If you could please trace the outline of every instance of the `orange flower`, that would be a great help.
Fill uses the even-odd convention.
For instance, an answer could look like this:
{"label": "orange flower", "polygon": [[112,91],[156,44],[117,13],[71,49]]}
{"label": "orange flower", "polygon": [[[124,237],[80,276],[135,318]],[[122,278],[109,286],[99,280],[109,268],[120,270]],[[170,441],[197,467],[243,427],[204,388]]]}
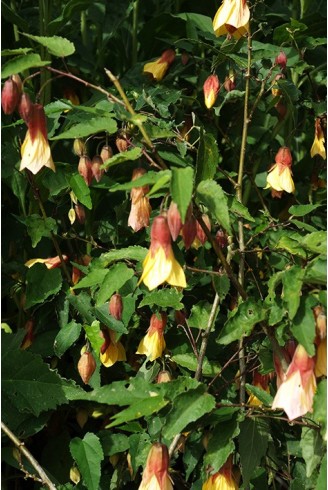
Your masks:
{"label": "orange flower", "polygon": [[153,314],[150,321],[150,327],[148,328],[146,336],[141,340],[138,347],[137,354],[143,354],[147,356],[152,361],[159,357],[161,357],[166,345],[163,333],[166,325],[167,320],[167,316],[165,313],[161,313],[159,319],[156,314]]}
{"label": "orange flower", "polygon": [[[132,188],[131,193],[131,209],[128,220],[128,225],[136,232],[145,227],[148,227],[149,225],[150,214],[152,209],[149,202],[149,198],[145,195],[149,192],[149,185],[144,185],[144,186]],[[132,181],[137,179],[143,176],[147,172],[142,168],[136,168],[133,172],[132,177]]]}
{"label": "orange flower", "polygon": [[312,412],[313,399],[316,389],[316,381],[314,373],[315,361],[314,357],[309,357],[303,346],[299,344],[296,349],[290,365],[277,392],[272,405],[272,409],[282,408],[286,413],[290,421],[304,415],[308,412]]}
{"label": "orange flower", "polygon": [[218,77],[214,74],[213,74],[208,77],[204,83],[203,87],[204,97],[204,101],[207,108],[209,109],[214,105],[217,98],[219,92],[220,84]]}
{"label": "orange flower", "polygon": [[[55,256],[55,257],[46,259],[38,258],[28,260],[24,265],[28,267],[29,268],[33,266],[34,264],[39,263],[44,263],[48,269],[52,269],[60,266],[61,264],[61,260],[59,256]],[[64,255],[62,257],[64,261],[68,261],[68,256]]]}
{"label": "orange flower", "polygon": [[118,361],[126,361],[126,355],[125,350],[120,341],[116,341],[116,332],[109,329],[105,329],[107,330],[101,331],[101,335],[104,339],[104,342],[100,350],[100,360],[105,367],[110,367]]}
{"label": "orange flower", "polygon": [[229,37],[233,36],[238,39],[242,36],[249,32],[249,26],[250,12],[246,2],[246,0],[223,0],[223,2],[216,14],[213,21],[213,28],[216,36],[228,35]]}
{"label": "orange flower", "polygon": [[291,164],[292,166],[292,157],[289,148],[285,147],[281,147],[278,152],[275,158],[275,163],[269,170],[267,178],[267,184],[265,188],[266,189],[271,187],[274,190],[279,192],[284,191],[290,193],[295,193],[295,188],[294,183],[292,177]]}
{"label": "orange flower", "polygon": [[219,471],[209,477],[202,487],[202,490],[237,490],[238,486],[233,476],[232,471],[232,460],[231,455],[226,462]]}
{"label": "orange flower", "polygon": [[155,61],[151,62],[144,65],[143,72],[149,74],[157,81],[161,81],[164,77],[169,67],[173,62],[175,58],[175,51],[172,49],[168,49],[163,52],[161,57]]}
{"label": "orange flower", "polygon": [[315,135],[313,144],[311,148],[311,152],[310,152],[312,159],[315,155],[319,155],[324,159],[326,159],[325,140],[323,130],[322,130],[320,118],[316,118],[315,123]]}
{"label": "orange flower", "polygon": [[172,480],[169,475],[169,456],[167,446],[163,444],[156,442],[152,446],[149,452],[145,468],[142,476],[142,480],[138,490],[173,490]]}

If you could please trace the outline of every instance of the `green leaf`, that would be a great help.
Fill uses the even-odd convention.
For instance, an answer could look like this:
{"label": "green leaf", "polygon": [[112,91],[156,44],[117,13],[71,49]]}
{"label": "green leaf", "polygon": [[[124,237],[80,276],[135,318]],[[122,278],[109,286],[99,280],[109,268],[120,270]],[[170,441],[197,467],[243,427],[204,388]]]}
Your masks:
{"label": "green leaf", "polygon": [[117,124],[115,120],[111,117],[110,113],[106,116],[91,117],[85,122],[81,122],[76,124],[72,126],[67,130],[62,132],[56,136],[52,137],[51,140],[73,139],[78,138],[84,138],[88,136],[93,135],[100,132],[106,132],[111,135],[117,131]]}
{"label": "green leaf", "polygon": [[319,432],[315,430],[308,427],[302,427],[302,433],[300,442],[300,446],[302,450],[302,456],[306,464],[306,476],[309,478],[312,474],[319,464],[322,458],[324,450],[323,449],[323,442]]}
{"label": "green leaf", "polygon": [[282,235],[275,247],[276,248],[285,250],[294,255],[294,254],[306,260],[307,256],[307,255],[305,251],[300,245],[299,241],[293,239],[285,234],[283,235]]}
{"label": "green leaf", "polygon": [[67,39],[62,37],[56,36],[47,37],[43,36],[36,36],[25,33],[21,33],[25,36],[33,40],[38,43],[47,48],[48,52],[52,55],[59,57],[65,57],[70,55],[75,52],[75,48],[73,43]]}
{"label": "green leaf", "polygon": [[142,301],[140,302],[139,307],[155,305],[159,306],[163,308],[171,307],[175,310],[181,310],[183,307],[181,300],[183,296],[182,292],[177,291],[177,289],[173,288],[168,288],[154,291],[144,297]]}
{"label": "green leaf", "polygon": [[121,411],[113,416],[114,421],[105,427],[110,428],[132,420],[138,419],[138,418],[151,415],[157,412],[167,405],[169,402],[168,400],[164,400],[162,396],[157,395],[153,396],[149,396],[148,398],[139,400],[126,409]]}
{"label": "green leaf", "polygon": [[50,238],[52,232],[56,233],[57,229],[57,223],[52,217],[44,218],[36,214],[33,214],[24,218],[18,218],[18,220],[26,225],[28,234],[31,238],[32,243],[32,247],[35,248],[37,244],[41,241],[42,237]]}
{"label": "green leaf", "polygon": [[73,320],[63,327],[59,332],[56,337],[54,344],[54,351],[56,355],[60,358],[66,351],[70,347],[74,344],[79,337],[81,332],[82,325]]}
{"label": "green leaf", "polygon": [[246,488],[250,480],[256,467],[260,465],[262,457],[265,456],[267,450],[269,434],[270,432],[268,424],[264,419],[246,418],[240,425],[239,446],[243,480],[243,484]]}
{"label": "green leaf", "polygon": [[213,135],[209,133],[205,133],[201,132],[199,147],[197,152],[196,175],[195,180],[197,185],[204,180],[210,180],[214,178],[217,168],[219,161],[219,155],[218,148],[216,140]]}
{"label": "green leaf", "polygon": [[327,259],[320,257],[318,257],[313,260],[309,262],[305,269],[305,275],[303,279],[305,283],[323,285],[327,285]]}
{"label": "green leaf", "polygon": [[301,243],[304,248],[312,252],[320,254],[327,254],[327,232],[325,231],[316,231],[316,232],[308,234],[303,238]]}
{"label": "green leaf", "polygon": [[95,319],[95,318],[92,312],[91,299],[87,293],[83,292],[78,295],[74,295],[69,292],[68,291],[67,298],[69,302],[78,312],[81,315],[85,322],[91,324]]}
{"label": "green leaf", "polygon": [[321,463],[320,470],[316,485],[316,490],[326,490],[327,488],[327,454],[325,454],[323,458]]}
{"label": "green leaf", "polygon": [[220,470],[220,469],[227,460],[228,456],[235,450],[235,445],[233,440],[239,433],[239,425],[236,414],[233,414],[231,420],[228,420],[222,423],[217,424],[211,431],[206,453],[204,460],[204,466],[212,468],[214,473]]}
{"label": "green leaf", "polygon": [[262,302],[256,302],[252,299],[247,299],[246,301],[242,302],[230,317],[225,324],[217,339],[217,343],[227,345],[230,343],[250,334],[255,325],[266,318],[267,311]]}
{"label": "green leaf", "polygon": [[313,410],[313,417],[316,422],[321,426],[320,432],[324,440],[328,439],[327,438],[327,379],[323,379],[318,383],[316,392],[314,397]]}
{"label": "green leaf", "polygon": [[213,283],[216,293],[219,295],[220,299],[221,304],[222,302],[228,293],[230,288],[230,281],[227,275],[223,274],[219,274],[221,275],[217,275],[213,276]]}
{"label": "green leaf", "polygon": [[100,306],[104,303],[127,282],[130,278],[134,276],[134,272],[132,268],[128,268],[124,263],[117,263],[110,268],[107,273],[101,285],[98,293],[96,302],[96,306]]}
{"label": "green leaf", "polygon": [[261,388],[254,386],[250,384],[246,383],[246,391],[254,395],[265,405],[269,407],[271,407],[273,401],[273,397],[271,395]]}
{"label": "green leaf", "polygon": [[182,222],[184,223],[188,207],[191,201],[193,188],[193,183],[194,173],[193,168],[189,167],[183,168],[178,168],[174,167],[171,169],[172,175],[170,189],[171,194],[173,201],[177,204],[180,214]]}
{"label": "green leaf", "polygon": [[147,196],[150,196],[148,197],[155,195],[159,191],[163,192],[163,188],[164,189],[168,188],[168,185],[171,179],[171,171],[170,174],[168,173],[165,174],[163,173],[160,178],[157,179],[156,184],[155,182],[151,189],[148,193]]}
{"label": "green leaf", "polygon": [[197,196],[200,201],[207,207],[209,211],[212,215],[221,225],[230,235],[232,232],[230,222],[229,211],[227,202],[227,198],[220,185],[212,180],[204,180],[198,185],[197,190]]}
{"label": "green leaf", "polygon": [[37,304],[42,303],[49,297],[59,292],[62,285],[62,278],[61,271],[57,268],[49,270],[44,264],[37,263],[29,269],[26,275],[26,303],[25,307],[28,309]]}
{"label": "green leaf", "polygon": [[99,258],[94,259],[94,264],[98,267],[107,267],[111,263],[115,261],[125,260],[129,260],[129,261],[133,260],[139,262],[144,260],[148,251],[149,250],[145,248],[140,246],[132,246],[120,249],[112,250],[108,252],[101,254]]}
{"label": "green leaf", "polygon": [[92,433],[86,433],[83,439],[77,438],[72,439],[70,443],[70,451],[79,469],[83,479],[83,481],[88,490],[99,490],[99,486],[101,474],[101,461],[103,460],[104,456],[101,444],[98,437]]}
{"label": "green leaf", "polygon": [[317,301],[315,297],[307,295],[301,298],[300,305],[297,313],[293,320],[292,324],[290,328],[292,333],[299,343],[301,343],[306,350],[309,356],[315,356],[315,349],[314,342],[316,334],[315,329],[315,321],[312,309],[317,305]]}
{"label": "green leaf", "polygon": [[233,196],[232,202],[229,198],[229,207],[231,212],[249,221],[254,222],[255,222],[255,220],[250,214],[246,206],[245,206],[241,203],[234,197]]}
{"label": "green leaf", "polygon": [[83,327],[85,331],[87,337],[91,345],[97,356],[99,355],[101,346],[104,342],[104,340],[100,335],[100,322],[96,320],[94,321],[93,321],[91,325],[84,325]]}
{"label": "green leaf", "polygon": [[[172,356],[172,360],[181,366],[190,370],[191,371],[196,372],[198,364],[198,362],[194,354],[184,353],[186,354],[176,354]],[[203,363],[202,374],[205,376],[214,376],[221,370],[221,366],[210,363],[205,356]]]}
{"label": "green leaf", "polygon": [[50,64],[50,61],[42,61],[39,55],[34,53],[26,54],[12,59],[6,62],[2,67],[1,78],[7,78],[11,75],[21,73],[32,68],[42,67]]}
{"label": "green leaf", "polygon": [[[103,306],[93,308],[93,311],[98,320],[109,328],[117,332],[122,334],[124,333],[128,333],[128,332],[122,321],[117,320],[109,314],[109,307],[108,303],[106,303],[102,305]],[[124,312],[124,307],[123,310]]]}
{"label": "green leaf", "polygon": [[92,208],[92,203],[91,199],[90,190],[86,183],[85,182],[82,176],[78,174],[72,176],[69,182],[69,184],[71,188],[76,196],[79,202],[86,206],[87,208],[91,210]]}
{"label": "green leaf", "polygon": [[147,458],[151,445],[151,441],[149,436],[146,432],[141,432],[141,426],[139,429],[139,433],[133,434],[129,437],[129,445],[130,447],[129,452],[131,456],[131,464],[134,475],[140,466],[144,467],[146,463]]}
{"label": "green leaf", "polygon": [[304,270],[297,266],[293,266],[289,269],[282,275],[283,290],[282,295],[284,305],[285,304],[288,311],[289,318],[292,320],[296,314],[300,303],[302,285],[303,285]]}
{"label": "green leaf", "polygon": [[112,433],[107,430],[102,430],[98,432],[98,434],[103,450],[105,456],[111,456],[118,453],[126,451],[130,445],[128,437],[124,434],[118,433]]}
{"label": "green leaf", "polygon": [[212,311],[212,305],[206,301],[202,300],[192,306],[190,317],[188,319],[188,325],[191,327],[205,330],[207,328],[209,320],[211,309]]}
{"label": "green leaf", "polygon": [[116,184],[112,186],[109,190],[110,192],[123,191],[128,191],[135,187],[139,187],[147,185],[154,185],[163,179],[167,182],[171,179],[171,170],[164,170],[158,172],[150,171],[145,174],[139,178],[133,181],[130,180],[129,182],[122,184]]}
{"label": "green leaf", "polygon": [[204,384],[198,387],[198,388],[190,390],[177,396],[174,402],[171,410],[166,417],[165,424],[163,428],[163,436],[168,439],[172,439],[176,435],[182,432],[186,428],[188,424],[197,420],[204,415],[212,411],[215,407],[215,400],[213,396],[205,392],[206,388]]}
{"label": "green leaf", "polygon": [[90,287],[97,286],[101,285],[104,279],[108,272],[106,269],[104,269],[94,268],[73,287],[73,289],[89,288]]}
{"label": "green leaf", "polygon": [[[101,168],[106,169],[107,169],[116,165],[127,162],[136,160],[141,157],[142,153],[142,149],[139,147],[135,147],[133,148],[128,150],[117,154],[105,161]],[[114,132],[116,131],[111,131]]]}
{"label": "green leaf", "polygon": [[291,215],[300,217],[308,214],[320,207],[323,206],[320,204],[308,204],[304,205],[292,205],[289,209],[288,211]]}

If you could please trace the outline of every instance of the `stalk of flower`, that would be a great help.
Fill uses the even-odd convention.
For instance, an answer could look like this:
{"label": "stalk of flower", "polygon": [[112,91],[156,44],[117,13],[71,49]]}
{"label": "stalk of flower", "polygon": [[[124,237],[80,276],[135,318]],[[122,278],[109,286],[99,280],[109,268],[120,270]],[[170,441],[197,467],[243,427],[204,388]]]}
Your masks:
{"label": "stalk of flower", "polygon": [[169,453],[166,445],[156,442],[151,446],[143,473],[141,483],[138,490],[173,490],[172,480],[169,475]]}
{"label": "stalk of flower", "polygon": [[232,36],[238,39],[249,32],[249,26],[250,12],[246,0],[224,0],[221,6],[218,10],[213,20],[213,27],[215,35],[218,36],[226,35],[230,38]]}
{"label": "stalk of flower", "polygon": [[281,384],[278,389],[272,404],[272,409],[280,408],[284,410],[287,416],[290,421],[304,415],[309,412],[312,412],[313,400],[316,389],[316,381],[314,372],[315,366],[315,357],[309,357],[303,346],[299,344],[296,349],[292,360],[285,375]]}
{"label": "stalk of flower", "polygon": [[30,110],[27,124],[28,126],[28,130],[21,148],[21,156],[22,156],[20,168],[21,171],[26,168],[34,174],[38,173],[44,166],[48,167],[55,172],[55,166],[52,159],[50,147],[48,141],[47,134],[46,119],[43,106],[39,104],[33,104]]}
{"label": "stalk of flower", "polygon": [[[149,188],[148,184],[143,186],[137,187],[132,188],[130,196],[131,198],[131,208],[128,220],[128,225],[136,232],[145,227],[149,227],[150,214],[152,209],[149,202],[149,198],[145,195],[149,192]],[[132,178],[132,182],[147,173],[145,169],[141,168],[137,168],[133,170]]]}
{"label": "stalk of flower", "polygon": [[164,337],[164,331],[167,321],[167,316],[165,313],[161,313],[159,318],[156,314],[151,315],[150,324],[146,335],[141,341],[138,347],[137,354],[144,354],[152,361],[159,357],[161,357],[166,345]]}
{"label": "stalk of flower", "polygon": [[219,471],[210,476],[202,486],[202,490],[237,490],[238,488],[237,482],[235,480],[232,471],[232,457],[230,456],[226,462]]}
{"label": "stalk of flower", "polygon": [[143,263],[143,271],[138,283],[144,282],[148,289],[152,290],[165,282],[173,286],[182,287],[186,287],[186,281],[184,272],[180,264],[175,259],[171,244],[171,236],[166,217],[162,216],[159,216],[154,219],[151,229],[151,241],[150,248]]}
{"label": "stalk of flower", "polygon": [[157,81],[161,81],[164,77],[170,66],[173,62],[175,58],[175,51],[172,49],[166,49],[162,54],[160,58],[152,62],[147,63],[144,65],[143,72],[150,75]]}
{"label": "stalk of flower", "polygon": [[107,328],[101,331],[100,332],[101,337],[105,340],[101,347],[100,352],[100,360],[102,364],[106,367],[110,367],[114,365],[118,361],[126,361],[126,355],[125,350],[121,342],[116,340],[116,332]]}
{"label": "stalk of flower", "polygon": [[315,121],[315,135],[313,143],[311,149],[310,153],[312,158],[316,155],[320,156],[324,159],[326,159],[325,140],[323,131],[321,126],[321,122],[320,118],[316,118]]}
{"label": "stalk of flower", "polygon": [[218,78],[217,75],[213,74],[208,77],[204,83],[203,87],[204,97],[205,106],[209,109],[215,104],[219,91],[220,87],[220,83]]}
{"label": "stalk of flower", "polygon": [[295,193],[295,188],[294,183],[292,177],[292,173],[291,169],[292,163],[292,158],[291,153],[288,147],[281,147],[278,151],[275,157],[275,163],[269,170],[267,178],[267,185],[264,189],[271,188],[275,191],[281,192],[284,191],[288,193]]}

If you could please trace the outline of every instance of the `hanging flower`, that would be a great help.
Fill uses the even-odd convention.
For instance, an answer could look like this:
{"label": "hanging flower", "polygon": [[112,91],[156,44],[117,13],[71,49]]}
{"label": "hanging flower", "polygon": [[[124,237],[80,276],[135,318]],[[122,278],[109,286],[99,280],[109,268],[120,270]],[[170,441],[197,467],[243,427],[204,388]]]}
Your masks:
{"label": "hanging flower", "polygon": [[[148,184],[143,186],[137,187],[132,188],[130,196],[131,198],[131,208],[128,220],[128,225],[136,232],[145,227],[149,227],[150,214],[152,209],[149,202],[149,198],[145,195],[149,192],[149,188]],[[141,168],[137,168],[133,170],[132,178],[132,182],[147,173],[145,169]]]}
{"label": "hanging flower", "polygon": [[173,241],[177,241],[176,240],[181,230],[183,225],[181,219],[180,212],[179,212],[177,204],[172,200],[168,210],[167,213],[167,221]]}
{"label": "hanging flower", "polygon": [[28,130],[21,148],[21,154],[22,158],[20,168],[21,172],[25,167],[34,174],[38,173],[44,166],[48,167],[55,172],[55,166],[51,156],[51,152],[47,137],[46,119],[43,106],[39,104],[33,104],[29,117],[28,124]]}
{"label": "hanging flower", "polygon": [[146,465],[142,476],[142,480],[138,490],[173,490],[172,480],[169,475],[169,453],[166,445],[156,442],[151,447],[148,455]]}
{"label": "hanging flower", "polygon": [[228,37],[233,36],[238,39],[249,32],[249,26],[250,12],[246,0],[224,0],[221,6],[218,10],[213,21],[213,28],[216,36],[228,35]]}
{"label": "hanging flower", "polygon": [[166,345],[164,337],[164,330],[166,325],[167,319],[167,315],[164,313],[160,313],[160,318],[155,314],[152,315],[149,328],[148,328],[146,336],[141,340],[138,347],[137,354],[143,354],[147,356],[152,361],[159,357],[161,357]]}
{"label": "hanging flower", "polygon": [[278,389],[272,405],[272,409],[282,408],[286,413],[290,421],[304,415],[308,412],[312,412],[313,399],[316,389],[316,381],[314,371],[315,365],[315,361],[314,357],[309,357],[303,346],[299,344],[296,349],[294,355],[282,382]]}
{"label": "hanging flower", "polygon": [[278,152],[275,158],[275,162],[268,172],[266,189],[271,187],[274,190],[279,192],[284,191],[290,193],[295,193],[295,188],[294,183],[292,177],[292,173],[291,169],[292,163],[292,157],[289,148],[285,147],[281,147]]}
{"label": "hanging flower", "polygon": [[157,81],[161,81],[164,77],[169,67],[173,62],[175,58],[175,51],[172,49],[168,49],[163,52],[161,57],[155,61],[151,62],[144,65],[143,72],[149,74]]}
{"label": "hanging flower", "polygon": [[117,293],[111,296],[109,303],[109,312],[115,319],[119,321],[122,319],[123,305],[121,294]]}
{"label": "hanging flower", "polygon": [[321,126],[321,122],[320,118],[316,118],[315,123],[315,135],[313,144],[311,148],[311,152],[310,152],[312,159],[315,155],[319,155],[324,159],[326,159],[325,140],[323,131]]}
{"label": "hanging flower", "polygon": [[187,210],[186,216],[185,218],[185,222],[183,225],[181,234],[182,234],[183,239],[185,247],[188,250],[191,246],[195,239],[197,234],[197,222],[193,214],[193,209],[192,204],[190,204]]}
{"label": "hanging flower", "polygon": [[215,104],[219,91],[220,87],[220,83],[218,78],[217,75],[213,74],[208,77],[204,83],[203,87],[204,97],[204,101],[207,108],[209,109]]}
{"label": "hanging flower", "polygon": [[232,460],[231,455],[226,462],[219,471],[209,477],[202,487],[202,490],[237,490],[238,486],[233,476],[232,471]]}
{"label": "hanging flower", "polygon": [[284,51],[281,50],[279,54],[279,55],[276,56],[275,60],[275,64],[277,64],[279,65],[281,69],[286,69],[287,61],[287,57]]}
{"label": "hanging flower", "polygon": [[104,342],[100,350],[100,360],[102,364],[106,367],[110,367],[118,361],[126,361],[126,355],[125,350],[121,342],[116,341],[116,333],[108,328],[100,332],[100,334],[104,340]]}
{"label": "hanging flower", "polygon": [[[207,237],[204,231],[198,221],[196,221],[196,236],[192,244],[192,247],[196,249],[204,245],[207,240]],[[208,215],[203,213],[202,218],[207,227],[210,232],[211,230],[211,223]]]}
{"label": "hanging flower", "polygon": [[19,102],[21,96],[22,90],[22,83],[19,75],[13,75],[6,80],[3,87],[1,95],[1,102],[2,108],[4,113],[8,115],[13,113],[17,106]]}
{"label": "hanging flower", "polygon": [[[59,256],[55,256],[55,257],[45,259],[39,258],[31,259],[23,264],[29,268],[36,264],[37,263],[41,263],[45,264],[48,269],[52,269],[60,266],[61,264],[61,260]],[[68,256],[64,255],[62,255],[63,260],[66,261],[68,260]]]}
{"label": "hanging flower", "polygon": [[159,216],[154,219],[151,230],[151,241],[150,248],[143,263],[143,272],[138,283],[144,282],[147,287],[152,290],[161,284],[165,282],[173,286],[182,287],[186,287],[186,281],[184,272],[181,266],[177,261],[174,256],[171,244],[171,238],[167,220],[164,216]]}

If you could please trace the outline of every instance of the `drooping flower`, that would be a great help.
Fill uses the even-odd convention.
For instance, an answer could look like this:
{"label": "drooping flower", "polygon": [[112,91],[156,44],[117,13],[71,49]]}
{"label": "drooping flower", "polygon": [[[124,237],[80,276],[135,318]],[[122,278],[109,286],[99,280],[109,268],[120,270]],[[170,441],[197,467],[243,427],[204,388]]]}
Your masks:
{"label": "drooping flower", "polygon": [[231,455],[226,462],[219,471],[210,476],[202,486],[202,490],[237,490],[238,488],[237,482],[235,480],[232,473],[232,460]]}
{"label": "drooping flower", "polygon": [[321,122],[320,118],[316,118],[315,123],[315,135],[313,144],[311,148],[311,152],[310,152],[312,159],[315,155],[319,155],[324,159],[326,159],[325,140],[323,131],[321,126]]}
{"label": "drooping flower", "polygon": [[280,69],[285,69],[287,64],[287,57],[284,51],[281,50],[279,54],[280,55],[277,55],[275,59],[275,63],[279,65],[282,68]]}
{"label": "drooping flower", "polygon": [[[297,345],[296,341],[293,339],[289,339],[281,350],[282,355],[288,365],[290,364],[295,352]],[[274,365],[276,373],[276,380],[277,388],[279,388],[285,378],[285,373],[280,359],[278,355],[274,352],[273,359]]]}
{"label": "drooping flower", "polygon": [[[34,264],[39,263],[44,263],[48,269],[52,269],[60,266],[61,264],[61,260],[59,256],[55,256],[55,257],[45,259],[39,258],[31,259],[23,264],[29,268],[33,266]],[[68,260],[68,256],[64,255],[62,255],[63,260],[66,261]]]}
{"label": "drooping flower", "polygon": [[99,333],[104,338],[104,342],[100,350],[100,360],[102,364],[106,367],[110,367],[118,361],[126,361],[126,356],[125,349],[120,341],[116,341],[116,332],[107,328]]}
{"label": "drooping flower", "polygon": [[99,155],[95,155],[92,159],[91,166],[91,170],[92,174],[95,178],[98,183],[99,183],[101,179],[104,174],[104,169],[100,168],[103,164],[104,163],[102,159]]}
{"label": "drooping flower", "polygon": [[[207,237],[203,229],[199,223],[200,222],[196,221],[196,236],[192,244],[192,247],[197,249],[205,244],[206,240],[207,242]],[[210,232],[211,230],[211,223],[208,215],[203,213],[202,218],[207,227]]]}
{"label": "drooping flower", "polygon": [[33,104],[28,119],[28,130],[21,148],[21,154],[22,158],[20,168],[21,171],[26,168],[34,174],[38,173],[44,166],[48,167],[55,172],[55,166],[52,159],[50,147],[48,142],[47,133],[46,120],[43,106],[39,104]]}
{"label": "drooping flower", "polygon": [[216,36],[228,35],[229,37],[233,36],[238,39],[249,32],[249,26],[250,12],[246,0],[224,0],[221,6],[218,10],[213,20],[213,28]]}
{"label": "drooping flower", "polygon": [[146,335],[139,344],[138,349],[136,353],[145,355],[152,361],[159,357],[161,357],[166,345],[164,337],[164,330],[166,325],[167,319],[167,315],[164,313],[160,313],[160,318],[155,314],[153,314],[150,320],[150,325],[147,331]]}
{"label": "drooping flower", "polygon": [[148,455],[146,465],[142,476],[142,480],[138,490],[173,490],[172,480],[169,475],[169,453],[166,445],[156,442],[151,447]]}
{"label": "drooping flower", "polygon": [[313,400],[316,389],[316,381],[314,372],[315,364],[315,357],[309,357],[303,346],[299,344],[296,349],[292,360],[285,375],[281,384],[278,389],[272,405],[272,409],[282,408],[286,413],[290,421],[304,415],[308,412],[312,412]]}
{"label": "drooping flower", "polygon": [[13,75],[6,80],[3,87],[1,95],[1,102],[2,108],[4,113],[8,115],[13,113],[17,106],[18,105],[22,90],[22,83],[19,75]]}
{"label": "drooping flower", "polygon": [[96,363],[92,353],[86,350],[82,353],[78,363],[78,371],[82,380],[84,384],[88,384],[90,379],[92,376],[96,368]]}
{"label": "drooping flower", "polygon": [[115,319],[120,321],[122,317],[123,308],[123,304],[121,294],[117,293],[111,296],[109,303],[109,311],[110,313]]}
{"label": "drooping flower", "polygon": [[179,212],[177,204],[172,200],[168,210],[167,213],[167,221],[169,228],[173,241],[177,241],[176,240],[181,230],[183,225],[181,219],[180,212]]}
{"label": "drooping flower", "polygon": [[92,162],[89,156],[85,155],[82,155],[79,160],[78,167],[78,171],[84,180],[87,186],[90,186],[91,183],[93,178],[92,166]]}
{"label": "drooping flower", "polygon": [[196,237],[197,231],[197,222],[193,214],[193,209],[192,204],[190,204],[187,210],[185,221],[183,225],[182,230],[181,232],[185,247],[187,250],[190,248],[194,241]]}
{"label": "drooping flower", "polygon": [[182,287],[186,287],[186,281],[184,272],[180,264],[175,259],[171,244],[171,237],[168,225],[167,220],[164,216],[159,216],[154,219],[151,230],[151,241],[150,248],[143,263],[143,272],[138,283],[144,282],[147,287],[152,290],[165,282],[173,286]]}
{"label": "drooping flower", "polygon": [[168,49],[163,52],[161,57],[155,61],[144,64],[143,72],[149,74],[157,81],[161,81],[164,77],[169,67],[173,62],[175,58],[175,51],[172,49]]}
{"label": "drooping flower", "polygon": [[[143,186],[137,187],[132,188],[130,196],[131,198],[131,208],[128,220],[128,225],[136,232],[145,227],[148,227],[149,225],[150,214],[152,209],[149,202],[149,198],[145,195],[149,192],[149,188],[148,184]],[[146,174],[146,170],[142,168],[136,168],[133,172],[132,177],[132,181],[136,180]]]}
{"label": "drooping flower", "polygon": [[218,78],[216,74],[211,74],[205,81],[203,87],[204,97],[204,101],[207,108],[209,109],[215,104],[219,91],[220,87],[220,83]]}
{"label": "drooping flower", "polygon": [[292,157],[289,148],[285,147],[281,147],[275,157],[275,163],[269,170],[267,178],[267,184],[265,189],[272,187],[271,188],[276,191],[284,191],[290,193],[295,193],[295,188],[294,183],[292,177],[292,173],[291,169],[292,163]]}

